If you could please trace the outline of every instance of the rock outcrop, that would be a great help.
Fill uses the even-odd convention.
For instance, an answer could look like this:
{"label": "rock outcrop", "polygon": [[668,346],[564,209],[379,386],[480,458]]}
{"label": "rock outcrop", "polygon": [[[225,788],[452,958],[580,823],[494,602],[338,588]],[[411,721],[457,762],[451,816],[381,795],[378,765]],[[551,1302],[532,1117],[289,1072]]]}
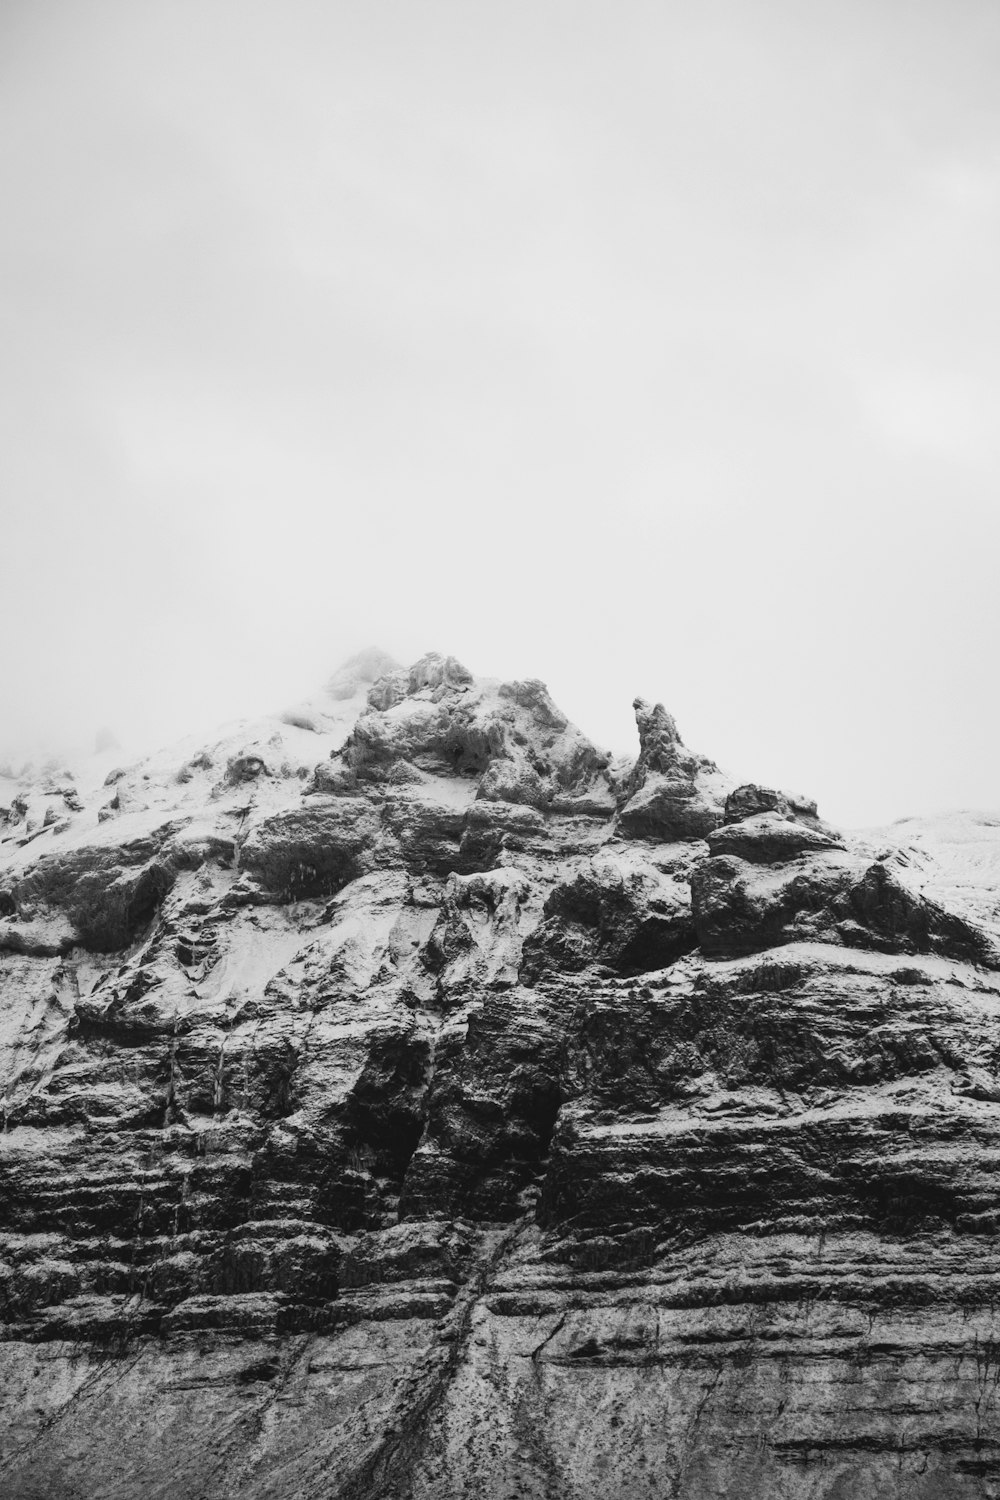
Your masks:
{"label": "rock outcrop", "polygon": [[640,755],[624,769],[568,723],[539,682],[481,682],[452,657],[430,655],[409,669],[363,652],[306,705],[124,768],[12,774],[0,799],[0,1494],[13,1500],[369,1497],[597,1500],[879,1496],[931,1500],[1000,1494],[1000,1112],[1000,820],[966,815],[860,837],[830,829],[807,799],[732,781],[684,745],[668,712],[636,700]]}

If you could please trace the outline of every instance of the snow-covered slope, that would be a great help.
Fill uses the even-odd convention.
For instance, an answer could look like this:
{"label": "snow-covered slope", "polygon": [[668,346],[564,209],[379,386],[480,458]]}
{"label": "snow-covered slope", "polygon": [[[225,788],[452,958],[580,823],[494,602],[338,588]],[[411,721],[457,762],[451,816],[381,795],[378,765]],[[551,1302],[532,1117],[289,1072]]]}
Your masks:
{"label": "snow-covered slope", "polygon": [[932,817],[903,819],[869,834],[871,841],[898,850],[898,858],[908,861],[917,884],[928,896],[965,912],[974,920],[988,926],[1000,940],[1000,812],[960,810]]}

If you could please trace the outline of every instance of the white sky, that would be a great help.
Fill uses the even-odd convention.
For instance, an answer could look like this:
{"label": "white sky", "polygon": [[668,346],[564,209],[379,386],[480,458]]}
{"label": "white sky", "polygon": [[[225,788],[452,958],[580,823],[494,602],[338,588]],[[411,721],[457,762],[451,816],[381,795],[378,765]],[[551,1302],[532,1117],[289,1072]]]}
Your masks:
{"label": "white sky", "polygon": [[2,1],[0,33],[0,739],[91,737],[106,722],[133,746],[284,704],[313,689],[348,652],[375,641],[407,661],[432,648],[454,652],[482,675],[541,676],[581,728],[613,749],[634,748],[633,695],[664,699],[688,741],[737,775],[811,792],[830,819],[853,825],[954,806],[1000,806],[996,669],[1000,615],[1000,9],[995,0],[687,0],[314,0]]}

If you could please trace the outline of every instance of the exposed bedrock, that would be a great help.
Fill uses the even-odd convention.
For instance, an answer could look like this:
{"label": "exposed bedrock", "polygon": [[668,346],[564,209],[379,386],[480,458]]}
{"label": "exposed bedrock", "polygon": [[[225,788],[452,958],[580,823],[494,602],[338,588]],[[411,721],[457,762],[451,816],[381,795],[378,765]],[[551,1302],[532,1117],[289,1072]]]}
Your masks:
{"label": "exposed bedrock", "polygon": [[467,1500],[709,1500],[911,1500],[1000,1496],[1000,1251],[1000,823],[987,818],[861,837],[829,828],[808,799],[731,779],[684,745],[667,710],[637,699],[638,759],[615,763],[566,721],[540,682],[483,682],[453,658],[433,653],[406,670],[378,653],[360,653],[307,704],[108,773],[26,773],[6,794],[0,848],[0,1491],[9,1500],[226,1500]]}
{"label": "exposed bedrock", "polygon": [[554,705],[543,684],[537,681],[491,684],[478,683],[456,660],[431,654],[406,673],[396,673],[373,686],[367,711],[361,715],[338,757],[339,767],[326,774],[327,786],[339,774],[345,790],[354,782],[422,785],[430,777],[460,778],[475,783],[475,796],[490,801],[522,803],[541,809],[582,810],[609,816],[614,807],[607,771],[611,757],[593,747]]}
{"label": "exposed bedrock", "polygon": [[744,859],[727,853],[707,859],[692,876],[692,906],[699,943],[707,955],[720,956],[757,951],[789,941],[808,938],[899,953],[932,953],[992,965],[997,961],[997,945],[978,925],[926,898],[896,870],[880,860],[870,864],[864,856],[846,851],[833,842],[816,845],[808,858],[793,834],[791,856],[774,853],[779,844],[771,828],[755,830],[753,843],[743,846]]}
{"label": "exposed bedrock", "polygon": [[554,968],[566,972],[580,971],[595,963],[624,974],[636,974],[665,967],[697,945],[690,900],[690,860],[682,853],[658,867],[624,851],[592,857],[575,868],[550,891],[542,909],[543,920],[525,941],[525,976],[537,977]]}
{"label": "exposed bedrock", "polygon": [[618,825],[624,837],[654,839],[666,842],[703,837],[722,822],[730,783],[710,759],[689,752],[681,741],[675,721],[660,703],[654,706],[639,698],[634,704],[640,740],[640,755],[625,779],[619,813]]}
{"label": "exposed bedrock", "polygon": [[381,811],[361,798],[313,799],[308,806],[276,813],[253,827],[240,848],[241,868],[252,877],[263,891],[286,900],[332,895],[373,867],[382,834]]}

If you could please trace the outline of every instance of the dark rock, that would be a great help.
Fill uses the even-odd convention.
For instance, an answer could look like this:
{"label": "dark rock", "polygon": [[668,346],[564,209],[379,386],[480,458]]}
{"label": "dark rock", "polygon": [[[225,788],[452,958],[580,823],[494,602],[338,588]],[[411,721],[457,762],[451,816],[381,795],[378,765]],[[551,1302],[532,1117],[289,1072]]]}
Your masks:
{"label": "dark rock", "polygon": [[888,952],[931,953],[994,966],[998,964],[997,944],[973,923],[936,905],[906,886],[880,862],[870,866],[819,835],[807,858],[796,832],[791,839],[795,857],[760,870],[757,865],[780,858],[770,826],[757,834],[754,820],[736,827],[751,829],[749,848],[736,841],[756,862],[724,854],[708,859],[692,876],[692,911],[698,940],[704,952],[713,956],[743,954],[793,940],[820,940]]}
{"label": "dark rock", "polygon": [[241,867],[258,881],[263,889],[284,900],[332,895],[373,866],[382,826],[378,810],[362,799],[342,798],[325,802],[313,800],[308,809],[279,814],[261,821],[247,836],[240,850]]}
{"label": "dark rock", "polygon": [[748,784],[735,788],[728,796],[725,804],[724,821],[729,825],[760,814],[772,813],[784,817],[793,817],[805,821],[816,820],[818,816],[816,802],[752,784]]}
{"label": "dark rock", "polygon": [[849,897],[852,914],[869,929],[881,938],[890,952],[938,953],[950,958],[996,966],[998,961],[996,945],[983,932],[967,921],[907,888],[893,871],[880,861],[870,866],[851,888]]}
{"label": "dark rock", "polygon": [[15,881],[10,892],[19,913],[29,919],[59,913],[67,918],[84,946],[102,953],[124,948],[150,922],[163,898],[171,888],[176,874],[170,859],[161,852],[172,827],[166,825],[158,833],[121,844],[90,845],[64,854],[45,854]]}
{"label": "dark rock", "polygon": [[728,822],[706,835],[711,855],[730,855],[753,863],[772,864],[794,859],[802,855],[829,850],[842,850],[846,846],[838,836],[813,824],[802,822],[792,816],[773,813],[745,814],[737,822]]}
{"label": "dark rock", "polygon": [[638,698],[634,704],[640,739],[640,755],[624,785],[617,826],[624,837],[666,842],[702,838],[722,822],[727,782],[713,762],[688,752],[681,741],[674,720],[660,704],[653,706]]}
{"label": "dark rock", "polygon": [[[556,798],[587,798],[607,787],[608,754],[597,751],[554,706],[543,684],[536,681],[477,686],[466,669],[453,659],[434,655],[424,658],[404,677],[398,673],[376,684],[369,696],[370,710],[361,715],[339,758],[343,775],[362,783],[419,784],[429,777],[474,781],[477,796],[483,800],[523,803],[545,811]],[[337,773],[317,774],[316,787],[328,784],[339,790]]]}
{"label": "dark rock", "polygon": [[558,884],[545,900],[542,922],[525,942],[524,976],[530,982],[552,969],[573,973],[597,962],[627,975],[663,968],[697,946],[688,885],[665,877],[654,866],[596,858],[589,861],[569,879]]}

